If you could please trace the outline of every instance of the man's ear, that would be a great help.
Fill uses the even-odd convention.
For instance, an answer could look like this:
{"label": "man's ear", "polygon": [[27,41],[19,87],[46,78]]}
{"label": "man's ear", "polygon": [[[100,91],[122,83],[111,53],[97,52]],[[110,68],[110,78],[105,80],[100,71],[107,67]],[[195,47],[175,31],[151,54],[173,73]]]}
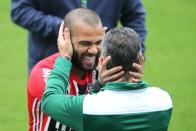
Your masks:
{"label": "man's ear", "polygon": [[143,68],[144,66],[144,56],[141,54],[140,53],[138,57],[139,59],[139,63]]}

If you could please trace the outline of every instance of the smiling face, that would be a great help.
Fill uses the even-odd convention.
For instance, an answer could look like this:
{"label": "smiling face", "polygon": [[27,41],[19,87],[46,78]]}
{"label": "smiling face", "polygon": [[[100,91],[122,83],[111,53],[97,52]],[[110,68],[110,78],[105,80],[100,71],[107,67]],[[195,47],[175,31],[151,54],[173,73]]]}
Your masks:
{"label": "smiling face", "polygon": [[72,62],[74,67],[79,69],[83,71],[87,71],[91,70],[95,67],[101,50],[100,46],[104,33],[101,23],[95,26],[87,25],[86,23],[82,22],[76,22],[74,26],[71,31],[71,39],[74,49],[74,53],[72,58]]}

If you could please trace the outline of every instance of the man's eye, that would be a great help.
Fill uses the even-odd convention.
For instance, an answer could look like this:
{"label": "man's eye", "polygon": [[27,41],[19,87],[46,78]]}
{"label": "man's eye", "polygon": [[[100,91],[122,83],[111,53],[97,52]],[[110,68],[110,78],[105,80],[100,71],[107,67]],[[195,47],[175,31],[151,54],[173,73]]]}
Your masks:
{"label": "man's eye", "polygon": [[101,39],[100,41],[96,42],[96,45],[101,45],[101,41],[102,43]]}
{"label": "man's eye", "polygon": [[91,43],[86,41],[82,41],[78,43],[82,44],[81,45],[85,46],[89,46]]}

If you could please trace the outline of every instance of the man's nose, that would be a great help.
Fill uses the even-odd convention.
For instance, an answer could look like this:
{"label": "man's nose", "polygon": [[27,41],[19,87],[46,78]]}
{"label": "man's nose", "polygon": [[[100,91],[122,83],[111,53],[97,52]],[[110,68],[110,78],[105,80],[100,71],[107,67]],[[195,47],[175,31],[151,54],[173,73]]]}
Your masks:
{"label": "man's nose", "polygon": [[89,53],[96,55],[100,49],[99,45],[94,44],[90,46],[88,50]]}

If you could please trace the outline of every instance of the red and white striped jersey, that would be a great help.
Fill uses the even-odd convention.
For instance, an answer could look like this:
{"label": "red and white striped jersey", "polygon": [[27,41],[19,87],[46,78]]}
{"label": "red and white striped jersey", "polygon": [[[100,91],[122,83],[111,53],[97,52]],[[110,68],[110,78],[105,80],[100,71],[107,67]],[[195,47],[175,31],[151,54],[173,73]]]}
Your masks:
{"label": "red and white striped jersey", "polygon": [[[29,123],[29,131],[70,131],[73,129],[71,129],[54,120],[50,117],[43,113],[41,109],[41,98],[44,91],[47,80],[53,67],[54,63],[56,59],[59,55],[59,52],[55,54],[50,56],[42,60],[35,65],[30,74],[28,82],[28,92],[27,90],[28,96],[28,103]],[[65,93],[73,95],[84,94],[88,93],[89,90],[92,85],[92,84],[95,79],[96,72],[95,71],[91,72],[87,72],[83,80],[79,79],[76,75],[74,75],[71,70],[69,81],[69,85],[66,92]]]}

